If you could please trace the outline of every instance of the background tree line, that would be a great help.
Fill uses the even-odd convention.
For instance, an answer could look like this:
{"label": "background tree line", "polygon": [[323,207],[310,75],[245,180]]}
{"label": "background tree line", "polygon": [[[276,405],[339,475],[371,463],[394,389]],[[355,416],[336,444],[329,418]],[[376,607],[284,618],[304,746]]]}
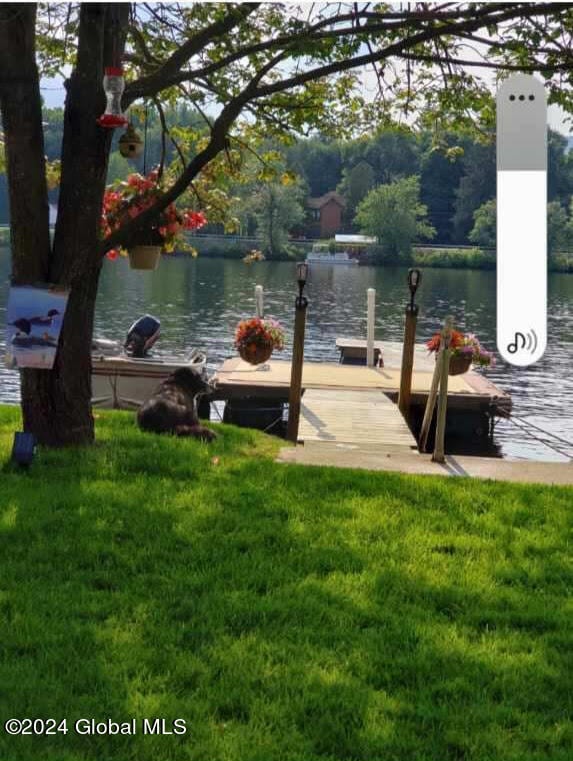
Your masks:
{"label": "background tree line", "polygon": [[[406,129],[392,128],[381,130],[370,138],[342,140],[319,135],[283,147],[268,140],[262,151],[274,151],[274,171],[266,175],[253,169],[256,159],[247,162],[243,181],[230,187],[235,199],[233,212],[238,221],[236,232],[262,236],[271,254],[286,245],[285,231],[303,223],[305,199],[336,190],[345,198],[344,227],[346,231],[365,231],[365,212],[358,216],[358,207],[372,190],[411,177],[417,177],[415,196],[428,213],[421,212],[424,226],[418,233],[434,229],[433,242],[447,244],[475,244],[486,248],[495,247],[495,144],[448,133],[438,140],[429,131],[418,135]],[[573,157],[567,137],[550,130],[548,144],[549,245],[552,250],[570,249],[573,238],[571,203],[573,196]],[[125,178],[129,172],[148,170],[159,162],[162,154],[162,129],[157,111],[152,106],[136,113],[134,121],[141,137],[145,137],[145,152],[138,159],[127,161],[116,148],[120,133],[115,135],[108,170],[108,181]],[[63,128],[63,108],[43,110],[46,157],[51,161],[59,159]],[[202,129],[201,117],[186,104],[165,109],[165,119],[175,134],[179,128]],[[5,175],[0,175],[0,223],[7,223],[9,218]],[[177,159],[175,143],[167,139],[164,149],[166,163]],[[290,188],[275,179],[277,169],[291,173]],[[56,203],[58,189],[50,190],[50,201]],[[394,193],[399,197],[404,188],[398,184]],[[211,227],[211,231],[223,232],[219,225]]]}
{"label": "background tree line", "polygon": [[[417,135],[405,130],[390,129],[381,131],[372,138],[346,141],[329,141],[321,138],[299,141],[287,150],[287,160],[290,167],[303,177],[312,196],[318,196],[336,188],[346,199],[346,225],[356,227],[355,216],[359,204],[373,188],[412,176],[419,176],[420,200],[427,208],[427,221],[436,230],[435,241],[440,243],[459,244],[471,243],[470,234],[475,224],[474,213],[486,202],[496,197],[495,142],[482,143],[467,137],[445,135],[438,144],[429,132]],[[568,138],[550,130],[548,142],[548,201],[556,203],[567,213],[573,193],[573,153],[568,151]]]}

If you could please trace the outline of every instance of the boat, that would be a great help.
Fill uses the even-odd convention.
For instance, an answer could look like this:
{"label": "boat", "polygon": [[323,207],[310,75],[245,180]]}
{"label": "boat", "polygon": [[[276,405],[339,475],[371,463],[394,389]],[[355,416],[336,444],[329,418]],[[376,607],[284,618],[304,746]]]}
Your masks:
{"label": "boat", "polygon": [[328,246],[321,244],[314,244],[311,252],[307,255],[306,260],[308,264],[331,265],[339,266],[358,265],[358,260],[350,257],[347,251],[333,253],[329,251]]}
{"label": "boat", "polygon": [[145,315],[134,323],[129,330],[124,344],[104,338],[94,339],[92,343],[92,373],[91,377],[92,399],[92,406],[101,408],[124,409],[136,409],[149,398],[159,384],[178,368],[186,367],[201,375],[206,375],[206,354],[195,348],[185,357],[168,356],[149,356],[148,352],[159,336],[159,320],[149,315]]}
{"label": "boat", "polygon": [[96,407],[118,409],[136,409],[149,398],[158,385],[178,368],[187,367],[200,374],[206,373],[206,355],[195,348],[186,358],[173,357],[134,358],[123,354],[113,356],[92,352],[92,405]]}

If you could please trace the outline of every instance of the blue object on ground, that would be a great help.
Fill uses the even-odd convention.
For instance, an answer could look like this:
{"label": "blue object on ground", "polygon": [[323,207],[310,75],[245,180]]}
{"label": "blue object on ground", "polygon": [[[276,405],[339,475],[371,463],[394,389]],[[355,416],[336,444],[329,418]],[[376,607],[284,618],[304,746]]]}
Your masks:
{"label": "blue object on ground", "polygon": [[36,444],[36,440],[34,434],[23,432],[16,432],[14,435],[14,440],[12,452],[12,461],[21,466],[29,466],[32,462],[34,456]]}

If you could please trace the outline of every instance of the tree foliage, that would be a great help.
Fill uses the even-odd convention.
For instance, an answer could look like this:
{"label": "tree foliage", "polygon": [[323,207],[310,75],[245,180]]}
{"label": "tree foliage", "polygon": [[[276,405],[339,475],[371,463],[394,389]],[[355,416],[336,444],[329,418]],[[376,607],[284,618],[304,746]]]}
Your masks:
{"label": "tree foliage", "polygon": [[361,232],[368,235],[376,236],[385,256],[395,261],[408,258],[411,253],[412,243],[421,238],[430,239],[434,237],[436,231],[427,221],[427,207],[420,202],[420,185],[418,177],[412,176],[373,189],[359,205],[356,217]]}
{"label": "tree foliage", "polygon": [[[189,192],[223,218],[226,210],[212,188],[238,169],[239,148],[256,151],[260,143],[271,138],[288,142],[288,135],[359,136],[400,121],[404,114],[413,127],[431,129],[438,136],[455,124],[458,130],[489,132],[494,127],[494,100],[479,71],[495,68],[502,76],[513,70],[536,71],[544,78],[549,99],[573,113],[573,71],[571,64],[573,12],[571,3],[365,4],[178,3],[53,3],[44,4],[4,3],[0,5],[0,94],[11,210],[13,279],[21,283],[46,281],[71,289],[54,370],[44,373],[27,369],[22,372],[22,402],[25,427],[45,443],[59,444],[91,441],[94,432],[89,404],[90,342],[99,273],[106,250],[122,245],[128,247],[172,202]],[[153,206],[112,233],[105,241],[97,239],[112,136],[95,122],[103,109],[102,75],[104,67],[122,61],[127,75],[123,107],[148,103],[156,107],[165,140],[176,140],[178,161],[170,165],[169,185]],[[52,239],[48,227],[48,198],[39,77],[59,74],[67,79],[58,217]],[[160,110],[182,100],[190,106],[206,126],[166,129]],[[363,88],[365,70],[375,83],[376,96],[367,99]]]}
{"label": "tree foliage", "polygon": [[310,196],[319,197],[336,188],[341,179],[342,170],[341,141],[329,140],[319,137],[313,137],[307,139],[303,139],[286,148],[286,158],[289,167],[303,178],[308,186]]}
{"label": "tree foliage", "polygon": [[547,247],[549,255],[570,251],[573,244],[573,220],[568,214],[566,209],[557,201],[552,201],[548,203],[547,212]]}
{"label": "tree foliage", "polygon": [[263,251],[266,257],[271,259],[284,251],[287,245],[289,230],[304,220],[304,208],[302,202],[303,193],[299,184],[282,184],[278,182],[268,182],[260,185],[253,198],[252,205],[257,224],[257,231],[262,241]]}
{"label": "tree foliage", "polygon": [[337,187],[337,191],[344,197],[346,204],[344,212],[346,218],[350,221],[354,218],[358,205],[373,187],[375,183],[375,177],[374,170],[371,165],[366,161],[362,160],[352,166],[343,170],[342,180]]}
{"label": "tree foliage", "polygon": [[[569,252],[573,246],[573,206],[567,211],[559,201],[550,201],[547,206],[547,244],[548,254],[552,256],[561,252]],[[496,248],[496,201],[493,199],[483,204],[474,214],[474,226],[469,236],[471,241],[485,248]]]}
{"label": "tree foliage", "polygon": [[474,221],[474,225],[468,236],[469,240],[479,246],[485,248],[496,248],[496,203],[495,199],[491,199],[480,206],[473,214]]}

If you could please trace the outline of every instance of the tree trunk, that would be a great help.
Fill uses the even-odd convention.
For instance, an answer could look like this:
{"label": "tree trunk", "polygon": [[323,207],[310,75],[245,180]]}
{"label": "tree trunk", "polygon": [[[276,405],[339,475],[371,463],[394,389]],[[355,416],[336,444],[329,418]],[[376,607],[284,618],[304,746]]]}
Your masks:
{"label": "tree trunk", "polygon": [[[14,115],[8,126],[13,141],[10,145],[6,134],[6,151],[9,165],[20,131],[34,129],[35,153],[30,156],[18,182],[13,182],[14,173],[9,174],[14,274],[20,284],[42,280],[69,288],[70,294],[53,370],[22,369],[22,407],[25,430],[34,434],[40,443],[52,446],[91,443],[95,435],[91,410],[91,344],[97,287],[102,261],[98,250],[101,211],[112,131],[101,128],[95,120],[103,111],[105,101],[102,86],[104,65],[117,65],[124,43],[129,4],[85,3],[81,5],[76,66],[67,85],[62,152],[62,171],[57,221],[52,250],[49,252],[47,194],[45,190],[45,174],[39,84],[34,59],[34,21],[28,19],[24,35],[26,46],[20,48],[16,59],[20,70],[23,61],[36,75],[27,85],[27,112],[18,115],[18,109],[22,104],[9,93],[1,100],[6,132],[7,113]],[[37,219],[41,219],[49,254],[43,267],[38,266],[38,250],[30,236],[20,245],[14,245],[24,233],[24,227],[35,229]],[[42,176],[46,218],[40,215],[39,200],[33,212],[24,215],[31,177],[39,184]],[[13,8],[26,7],[14,3]]]}
{"label": "tree trunk", "polygon": [[95,303],[98,285],[99,266],[95,265],[92,270],[72,284],[54,368],[49,370],[24,369],[21,373],[21,393],[24,429],[33,433],[41,444],[56,447],[75,444],[90,444],[94,437],[93,417],[91,411],[91,341]]}
{"label": "tree trunk", "polygon": [[50,249],[49,230],[49,211],[46,181],[41,106],[38,72],[35,61],[35,24],[36,8],[34,4],[9,3],[0,6],[0,110],[2,114],[11,223],[12,279],[15,284],[32,283],[45,280],[48,274]]}

